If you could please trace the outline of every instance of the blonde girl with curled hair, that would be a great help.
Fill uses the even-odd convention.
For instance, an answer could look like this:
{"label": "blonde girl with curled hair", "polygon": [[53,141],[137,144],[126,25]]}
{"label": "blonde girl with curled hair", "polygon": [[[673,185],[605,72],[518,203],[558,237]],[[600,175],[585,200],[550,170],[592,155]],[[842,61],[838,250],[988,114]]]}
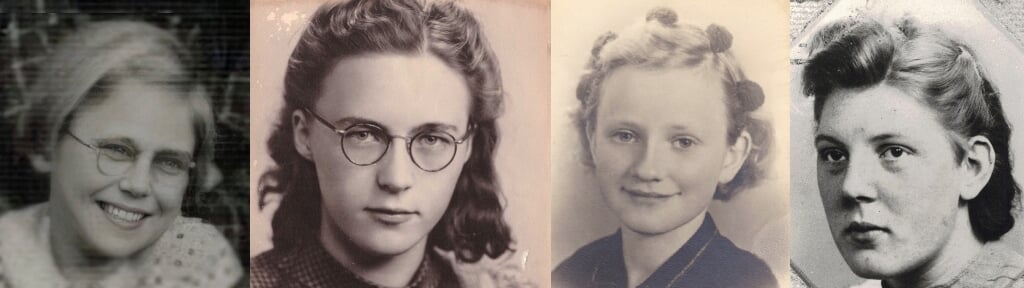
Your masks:
{"label": "blonde girl with curled hair", "polygon": [[582,247],[556,268],[552,278],[556,287],[775,287],[776,281],[763,260],[737,247],[719,232],[707,209],[712,200],[727,201],[763,179],[772,142],[770,125],[752,114],[764,103],[764,95],[759,85],[746,77],[731,52],[732,36],[724,27],[713,24],[704,29],[680,22],[675,11],[657,7],[650,11],[645,19],[619,33],[607,33],[596,40],[585,74],[576,89],[581,108],[574,119],[583,145],[584,163],[597,179],[600,192],[608,206],[620,221],[620,231]]}

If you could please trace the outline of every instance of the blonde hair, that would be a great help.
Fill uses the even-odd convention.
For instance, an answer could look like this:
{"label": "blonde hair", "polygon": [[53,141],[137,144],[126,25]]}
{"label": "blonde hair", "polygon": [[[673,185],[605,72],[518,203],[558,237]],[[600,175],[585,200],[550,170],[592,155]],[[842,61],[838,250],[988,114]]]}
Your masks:
{"label": "blonde hair", "polygon": [[727,108],[729,123],[727,134],[729,142],[733,143],[744,130],[751,135],[752,145],[751,153],[734,179],[718,187],[714,199],[728,200],[743,188],[751,186],[763,179],[766,172],[768,154],[772,144],[771,127],[766,121],[753,117],[752,113],[764,103],[764,95],[759,85],[747,79],[731,52],[732,36],[724,27],[714,24],[703,30],[692,25],[677,23],[678,15],[668,8],[655,8],[650,11],[644,21],[634,24],[620,33],[608,32],[597,39],[591,52],[591,58],[577,87],[576,95],[581,105],[575,116],[575,122],[582,145],[583,163],[589,167],[594,165],[588,143],[594,125],[603,81],[617,69],[624,66],[635,66],[658,69],[675,68],[698,69],[719,74],[726,93],[725,103]]}
{"label": "blonde hair", "polygon": [[102,101],[109,91],[121,81],[128,79],[140,80],[148,84],[161,85],[177,90],[187,102],[193,112],[193,123],[196,145],[193,152],[197,166],[190,179],[190,190],[200,183],[213,156],[214,123],[212,109],[204,89],[194,73],[191,56],[181,42],[170,32],[143,22],[131,21],[106,21],[87,24],[73,32],[59,43],[40,68],[26,94],[25,105],[20,109],[15,128],[15,151],[22,155],[38,154],[49,158],[60,136],[73,120],[75,112],[85,105]]}

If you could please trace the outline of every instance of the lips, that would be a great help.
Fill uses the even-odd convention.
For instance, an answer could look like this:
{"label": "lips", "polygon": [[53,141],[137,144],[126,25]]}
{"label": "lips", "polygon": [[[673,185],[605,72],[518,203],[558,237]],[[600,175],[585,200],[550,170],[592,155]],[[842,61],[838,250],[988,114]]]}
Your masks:
{"label": "lips", "polygon": [[644,198],[659,199],[663,199],[673,197],[682,193],[677,192],[673,193],[662,193],[649,191],[635,190],[626,188],[622,188],[623,192],[633,197]]}
{"label": "lips", "polygon": [[420,214],[419,212],[412,210],[399,208],[381,207],[368,207],[363,210],[367,212],[376,220],[387,225],[398,225],[409,221]]}
{"label": "lips", "polygon": [[852,242],[858,245],[865,246],[871,245],[879,238],[892,231],[890,229],[867,222],[852,222],[843,230],[843,234]]}
{"label": "lips", "polygon": [[152,215],[143,211],[125,206],[102,201],[96,201],[97,204],[111,222],[123,228],[134,228],[141,224],[142,220]]}

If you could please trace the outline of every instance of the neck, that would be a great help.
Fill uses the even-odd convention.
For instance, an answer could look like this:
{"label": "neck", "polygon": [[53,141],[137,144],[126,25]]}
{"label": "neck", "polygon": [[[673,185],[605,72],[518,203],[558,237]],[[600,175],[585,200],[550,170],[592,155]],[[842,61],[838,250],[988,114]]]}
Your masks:
{"label": "neck", "polygon": [[666,251],[676,251],[692,237],[704,221],[706,210],[690,221],[668,232],[657,234],[642,234],[627,228],[622,230],[623,255],[629,283],[629,287],[636,287],[644,281],[671,257],[675,253],[666,253]]}
{"label": "neck", "polygon": [[969,265],[982,249],[983,242],[974,235],[971,228],[967,206],[962,206],[956,217],[952,234],[947,242],[941,247],[936,256],[920,267],[897,277],[883,280],[887,287],[895,287],[899,288],[910,287],[931,287],[948,283],[961,274]]}
{"label": "neck", "polygon": [[60,272],[71,283],[98,282],[108,275],[113,274],[116,270],[129,262],[127,259],[120,259],[101,255],[93,249],[75,232],[75,228],[64,220],[72,215],[62,215],[65,211],[58,209],[48,209],[50,218],[49,233],[48,241],[54,258],[54,262]]}
{"label": "neck", "polygon": [[392,255],[382,255],[367,251],[349,240],[350,238],[337,228],[328,215],[322,214],[320,234],[320,243],[330,255],[347,269],[360,277],[377,285],[391,287],[403,287],[410,283],[418,270],[424,258],[426,251],[426,241],[421,241],[403,253]]}

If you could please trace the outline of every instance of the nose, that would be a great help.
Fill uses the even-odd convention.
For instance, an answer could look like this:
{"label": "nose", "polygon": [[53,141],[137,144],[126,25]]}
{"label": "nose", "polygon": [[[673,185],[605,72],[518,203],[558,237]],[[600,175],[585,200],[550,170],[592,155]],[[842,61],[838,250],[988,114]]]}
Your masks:
{"label": "nose", "polygon": [[[378,164],[380,166],[377,177],[377,185],[383,190],[390,193],[399,193],[410,189],[413,182],[413,169],[417,169],[410,156],[406,148],[407,139],[400,138],[395,137],[389,149]],[[404,142],[398,142],[399,138]]]}
{"label": "nose", "polygon": [[639,155],[633,168],[633,175],[639,180],[649,182],[657,182],[661,181],[661,170],[659,166],[660,163],[656,157],[656,148],[653,143],[649,143],[644,146],[643,151]]}
{"label": "nose", "polygon": [[842,200],[845,205],[853,205],[857,203],[870,203],[875,201],[877,197],[875,172],[879,169],[874,161],[869,157],[854,157],[851,155],[850,161],[842,180]]}
{"label": "nose", "polygon": [[139,159],[126,173],[119,183],[121,190],[126,192],[132,196],[137,197],[146,197],[152,192],[152,178],[150,165],[149,161]]}

